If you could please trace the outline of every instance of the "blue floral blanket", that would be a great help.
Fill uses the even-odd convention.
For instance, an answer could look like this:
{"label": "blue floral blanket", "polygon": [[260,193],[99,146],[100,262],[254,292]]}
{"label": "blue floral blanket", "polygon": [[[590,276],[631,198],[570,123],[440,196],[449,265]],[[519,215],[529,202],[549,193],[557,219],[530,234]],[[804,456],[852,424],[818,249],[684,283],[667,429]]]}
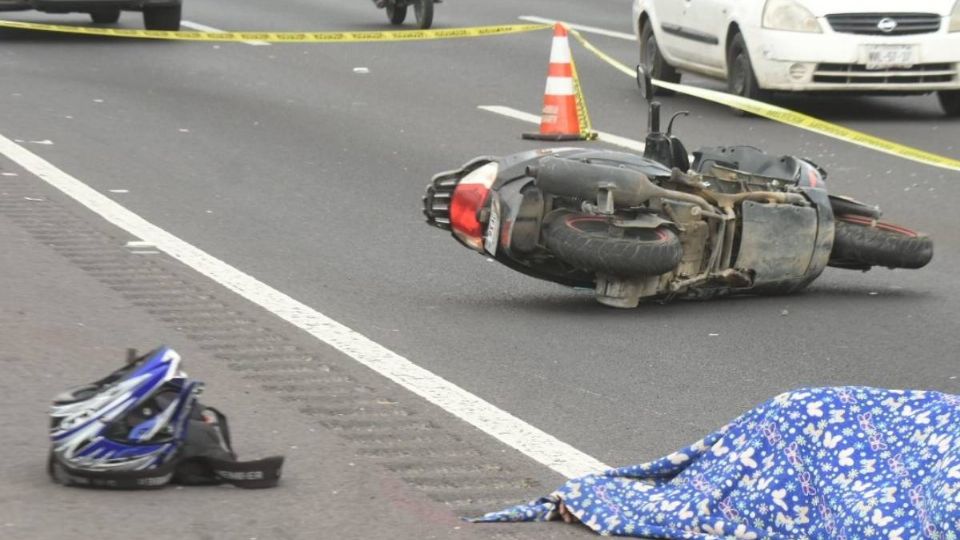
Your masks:
{"label": "blue floral blanket", "polygon": [[484,516],[476,521],[537,521],[557,519],[560,501],[580,521],[598,533],[668,539],[718,539],[911,540],[920,539],[953,540],[960,538],[960,397],[934,392],[888,390],[860,387],[800,389],[776,397],[695,444],[653,462],[613,470],[573,480],[543,499]]}

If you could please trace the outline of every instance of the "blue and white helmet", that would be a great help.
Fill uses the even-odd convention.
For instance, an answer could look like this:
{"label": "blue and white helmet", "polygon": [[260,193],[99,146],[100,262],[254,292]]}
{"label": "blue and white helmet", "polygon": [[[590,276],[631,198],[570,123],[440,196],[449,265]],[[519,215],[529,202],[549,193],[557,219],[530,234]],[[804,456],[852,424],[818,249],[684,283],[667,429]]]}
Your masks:
{"label": "blue and white helmet", "polygon": [[278,457],[239,464],[231,447],[225,416],[215,409],[201,405],[197,399],[203,387],[201,382],[189,379],[180,369],[180,356],[171,348],[161,347],[139,358],[131,358],[127,365],[99,381],[64,392],[55,398],[51,412],[51,449],[49,471],[54,480],[69,485],[128,489],[160,487],[171,481],[187,484],[211,484],[228,482],[245,487],[269,487],[278,483],[283,457]]}

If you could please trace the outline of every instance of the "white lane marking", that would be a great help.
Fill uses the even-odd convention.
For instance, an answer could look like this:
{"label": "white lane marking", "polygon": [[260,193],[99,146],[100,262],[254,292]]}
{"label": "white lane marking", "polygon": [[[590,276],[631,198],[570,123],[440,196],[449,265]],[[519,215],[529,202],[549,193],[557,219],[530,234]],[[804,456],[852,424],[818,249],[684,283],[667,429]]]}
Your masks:
{"label": "white lane marking", "polygon": [[[533,124],[539,124],[541,120],[539,116],[503,106],[490,106],[480,105],[479,109],[498,114]],[[630,139],[605,132],[597,131],[598,139],[604,142],[642,153],[645,146],[643,142]]]}
{"label": "white lane marking", "polygon": [[136,248],[155,247],[151,243],[143,241],[128,241],[124,246],[131,248]]}
{"label": "white lane marking", "polygon": [[[186,20],[182,20],[181,25],[198,31],[207,32],[225,32],[224,30],[194,22]],[[242,41],[244,43],[255,46],[266,46],[271,45],[269,42],[261,41]]]}
{"label": "white lane marking", "polygon": [[609,469],[607,465],[474,395],[321,313],[199,249],[147,221],[21,146],[0,134],[0,153],[7,157],[116,226],[173,257],[200,273],[303,330],[385,377],[555,471],[568,477],[576,477]]}
{"label": "white lane marking", "polygon": [[564,22],[570,28],[583,32],[621,39],[631,41],[636,41],[636,37],[632,34],[609,30],[597,27],[566,23],[566,21],[561,21],[535,16],[524,15],[518,17],[518,19],[530,22],[542,24],[553,24],[557,22]]}

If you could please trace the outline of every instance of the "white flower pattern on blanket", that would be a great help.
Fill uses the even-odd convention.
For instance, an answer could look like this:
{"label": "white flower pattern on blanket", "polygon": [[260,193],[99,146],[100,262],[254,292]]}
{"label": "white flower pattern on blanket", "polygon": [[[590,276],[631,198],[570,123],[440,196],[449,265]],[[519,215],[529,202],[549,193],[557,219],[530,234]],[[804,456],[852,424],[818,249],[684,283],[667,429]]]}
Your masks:
{"label": "white flower pattern on blanket", "polygon": [[887,390],[863,387],[807,388],[779,395],[696,444],[656,461],[572,480],[546,498],[485,516],[476,521],[534,521],[556,519],[559,500],[581,521],[597,533],[670,539],[716,539],[720,538],[842,540],[960,540],[960,397],[934,392]]}

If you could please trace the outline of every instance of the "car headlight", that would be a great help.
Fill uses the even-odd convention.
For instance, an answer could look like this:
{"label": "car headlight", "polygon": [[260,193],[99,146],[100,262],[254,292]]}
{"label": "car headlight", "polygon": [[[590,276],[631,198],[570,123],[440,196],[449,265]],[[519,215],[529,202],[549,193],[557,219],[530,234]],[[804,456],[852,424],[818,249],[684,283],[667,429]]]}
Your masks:
{"label": "car headlight", "polygon": [[950,16],[950,19],[948,31],[951,32],[960,32],[960,0],[958,0],[954,6]]}
{"label": "car headlight", "polygon": [[763,13],[762,24],[764,28],[799,32],[816,33],[823,33],[820,25],[813,13],[794,0],[767,0]]}

